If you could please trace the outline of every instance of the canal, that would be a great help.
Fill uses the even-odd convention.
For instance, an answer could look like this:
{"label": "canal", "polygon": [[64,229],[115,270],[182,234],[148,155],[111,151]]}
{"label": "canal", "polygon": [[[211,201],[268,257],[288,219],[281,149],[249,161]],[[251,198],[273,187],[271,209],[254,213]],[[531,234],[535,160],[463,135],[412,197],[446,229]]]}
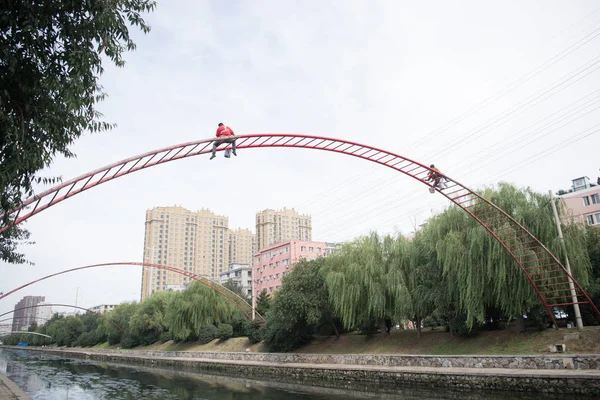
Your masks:
{"label": "canal", "polygon": [[444,389],[392,388],[377,384],[354,384],[350,382],[342,382],[335,388],[330,381],[322,386],[298,385],[268,381],[260,381],[234,377],[220,376],[153,368],[136,367],[109,363],[96,363],[78,359],[61,358],[53,355],[24,350],[0,349],[0,372],[6,375],[35,400],[57,400],[70,399],[93,400],[99,399],[122,400],[186,399],[195,400],[230,399],[240,400],[263,399],[284,399],[288,400],[305,399],[418,399],[422,400],[435,399],[508,399],[514,400],[535,399],[572,399],[564,395],[555,397],[522,393],[457,391]]}

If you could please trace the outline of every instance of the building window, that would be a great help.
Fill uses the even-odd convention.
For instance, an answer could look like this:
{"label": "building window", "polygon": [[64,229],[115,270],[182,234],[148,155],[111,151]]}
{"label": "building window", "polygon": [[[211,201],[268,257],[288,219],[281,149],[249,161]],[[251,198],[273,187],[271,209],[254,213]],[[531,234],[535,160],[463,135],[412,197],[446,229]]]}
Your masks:
{"label": "building window", "polygon": [[301,250],[302,252],[306,251],[306,247],[305,246],[301,246]]}
{"label": "building window", "polygon": [[590,205],[590,201],[589,196],[584,196],[583,199],[584,200],[584,204],[585,206],[589,206]]}
{"label": "building window", "polygon": [[593,215],[589,215],[588,214],[587,219],[589,225],[593,225],[594,223],[594,217]]}
{"label": "building window", "polygon": [[593,194],[591,197],[592,199],[592,203],[595,204],[600,204],[600,196],[597,192],[597,194]]}
{"label": "building window", "polygon": [[309,252],[313,252],[313,247],[309,247]]}
{"label": "building window", "polygon": [[596,223],[599,224],[600,224],[600,213],[596,213],[598,214],[595,214],[596,218]]}

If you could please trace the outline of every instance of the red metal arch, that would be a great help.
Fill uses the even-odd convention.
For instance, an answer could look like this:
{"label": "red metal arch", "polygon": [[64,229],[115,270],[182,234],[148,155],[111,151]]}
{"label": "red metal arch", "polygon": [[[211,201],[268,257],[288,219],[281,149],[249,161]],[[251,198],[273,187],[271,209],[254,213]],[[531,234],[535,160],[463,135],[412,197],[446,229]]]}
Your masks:
{"label": "red metal arch", "polygon": [[[236,293],[217,283],[189,272],[177,268],[156,264],[137,262],[115,262],[111,263],[102,263],[73,268],[65,270],[42,277],[22,285],[16,288],[11,290],[0,296],[0,300],[10,295],[31,285],[50,278],[60,275],[80,270],[100,267],[119,266],[141,266],[145,268],[155,268],[170,271],[190,278],[210,288],[225,298],[232,303],[250,320],[259,325],[264,324],[265,320],[264,317],[254,310],[250,304]],[[252,310],[259,317],[261,321],[257,322],[253,321],[252,316]]]}
{"label": "red metal arch", "polygon": [[36,305],[22,307],[0,314],[0,317],[13,313],[17,311],[28,309],[40,307],[56,306],[57,307],[68,307],[77,309],[82,310],[93,313],[104,319],[110,323],[122,332],[125,332],[121,327],[111,320],[101,314],[86,308],[81,307],[72,305],[64,304],[38,304]]}
{"label": "red metal arch", "polygon": [[[35,316],[33,317],[25,318],[27,317],[16,318],[17,320],[28,319],[42,320],[45,322],[49,321],[51,319],[40,317]],[[0,319],[0,322],[11,321],[15,320],[15,318],[14,317],[10,317],[8,318]],[[0,324],[0,326],[10,326],[10,324]]]}
{"label": "red metal arch", "polygon": [[[446,176],[448,184],[445,188],[436,190],[466,212],[485,228],[506,250],[522,270],[545,307],[550,317],[554,322],[554,316],[550,307],[578,304],[590,304],[599,316],[600,312],[582,288],[558,259],[536,238],[524,227],[500,208],[459,182]],[[153,166],[188,157],[208,153],[214,138],[189,142],[148,152],[98,169],[54,187],[25,201],[22,207],[9,211],[13,224],[19,224],[34,215],[66,199],[105,182]],[[370,161],[395,170],[428,185],[425,180],[431,170],[425,165],[394,153],[370,146],[344,140],[310,135],[296,134],[259,133],[236,136],[238,149],[286,147],[328,151],[347,155]],[[0,233],[6,230],[10,226],[1,226]],[[575,289],[575,295],[571,296],[571,287]],[[219,149],[225,150],[228,146]]]}

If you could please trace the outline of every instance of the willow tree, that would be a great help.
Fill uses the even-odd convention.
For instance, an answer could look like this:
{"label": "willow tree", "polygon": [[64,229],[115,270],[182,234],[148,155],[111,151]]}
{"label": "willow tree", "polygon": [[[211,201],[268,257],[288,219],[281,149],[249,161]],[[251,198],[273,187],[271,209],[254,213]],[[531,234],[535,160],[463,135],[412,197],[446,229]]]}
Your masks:
{"label": "willow tree", "polygon": [[[445,288],[450,304],[458,311],[467,312],[467,322],[470,326],[475,321],[484,322],[486,307],[496,307],[508,315],[519,316],[541,303],[526,277],[504,248],[481,226],[461,210],[455,207],[450,207],[446,211],[431,219],[422,232],[430,251],[436,254],[437,262],[441,265],[445,282]],[[556,230],[549,197],[535,192],[530,189],[520,189],[508,184],[500,184],[497,189],[487,188],[482,194],[513,217],[526,228],[560,258],[564,256]],[[584,231],[574,226],[570,226],[565,228],[565,236],[573,273],[577,280],[584,284],[588,281],[590,265],[586,250]],[[536,257],[531,254],[527,257]]]}
{"label": "willow tree", "polygon": [[161,337],[168,329],[165,321],[168,308],[169,299],[173,293],[167,292],[158,292],[142,301],[130,320],[129,331],[141,345],[148,345],[158,341]]}
{"label": "willow tree", "polygon": [[410,256],[407,243],[401,240],[397,240],[390,236],[380,237],[377,233],[373,233],[368,236],[360,238],[343,246],[339,251],[328,257],[323,271],[329,290],[330,298],[336,312],[342,320],[344,325],[348,329],[371,326],[387,317],[400,317],[403,311],[401,304],[410,300],[402,271],[405,264],[409,262]]}
{"label": "willow tree", "polygon": [[408,255],[408,262],[400,263],[400,270],[407,293],[407,297],[396,306],[399,307],[401,316],[413,320],[417,328],[418,336],[421,337],[421,327],[423,319],[433,314],[437,309],[448,306],[447,290],[441,290],[445,285],[441,267],[436,261],[435,252],[430,251],[431,246],[427,241],[427,237],[418,232],[411,242],[400,236],[396,239],[402,248],[402,253]]}
{"label": "willow tree", "polygon": [[[138,302],[128,302],[117,305],[115,308],[104,315],[107,318],[103,318],[97,329],[97,334],[102,337],[106,337],[110,345],[121,343],[128,333],[130,335],[129,327],[131,319],[136,312],[139,306]],[[121,331],[110,322],[111,321],[121,327],[125,332]]]}
{"label": "willow tree", "polygon": [[206,326],[219,324],[232,318],[236,310],[235,306],[224,297],[213,290],[197,282],[193,282],[187,290],[182,292],[173,293],[170,297],[168,302],[164,321],[170,332],[173,339],[180,340],[191,339],[197,337],[202,327]]}

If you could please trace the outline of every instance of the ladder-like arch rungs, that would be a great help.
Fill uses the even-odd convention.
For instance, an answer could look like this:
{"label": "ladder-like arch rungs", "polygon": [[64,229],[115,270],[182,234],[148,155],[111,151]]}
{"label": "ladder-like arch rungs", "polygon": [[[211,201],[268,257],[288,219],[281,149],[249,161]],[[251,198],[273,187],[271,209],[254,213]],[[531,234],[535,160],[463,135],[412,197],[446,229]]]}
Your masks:
{"label": "ladder-like arch rungs", "polygon": [[[557,274],[569,282],[560,285],[573,284],[577,292],[587,300],[580,304],[590,304],[599,316],[600,312],[587,295],[562,264],[542,243],[512,217],[479,194],[444,174],[440,173],[444,180],[444,186],[435,190],[463,210],[480,224],[501,244],[522,270],[554,322],[554,317],[545,293],[545,286],[536,283],[529,272],[531,267],[537,266]],[[13,224],[0,227],[0,233],[38,213],[73,196],[104,183],[128,174],[165,163],[210,152],[211,143],[216,139],[210,138],[181,144],[141,154],[101,168],[56,186],[26,200],[22,206],[9,212],[9,217]],[[348,155],[379,164],[411,177],[431,187],[426,175],[434,171],[427,166],[413,160],[385,150],[345,140],[310,135],[267,133],[257,133],[232,137],[237,140],[236,147],[240,149],[263,148],[297,148],[320,150]],[[552,262],[540,264],[540,260],[530,261],[528,252],[534,252],[536,257],[543,258]],[[222,151],[232,147],[228,144],[217,150]],[[573,300],[573,305],[580,302]]]}

